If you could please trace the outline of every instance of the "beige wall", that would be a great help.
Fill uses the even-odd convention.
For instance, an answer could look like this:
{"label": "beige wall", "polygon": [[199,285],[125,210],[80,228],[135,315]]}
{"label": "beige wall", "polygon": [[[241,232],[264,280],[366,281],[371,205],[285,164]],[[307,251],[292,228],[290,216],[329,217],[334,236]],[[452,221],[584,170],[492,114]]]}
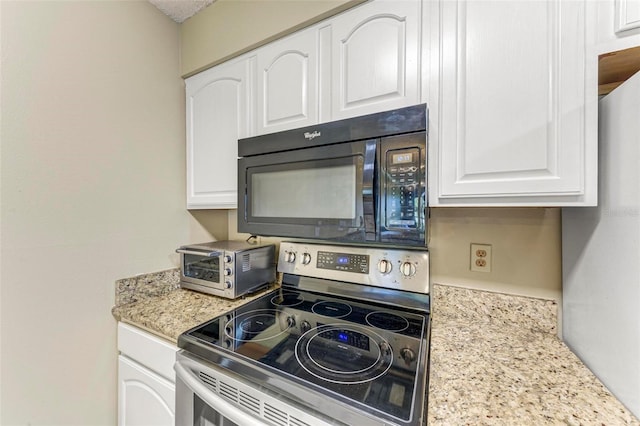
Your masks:
{"label": "beige wall", "polygon": [[227,238],[226,212],[198,212],[195,219],[185,209],[184,87],[180,74],[178,26],[147,2],[78,1],[74,2],[5,1],[0,1],[1,55],[1,190],[0,359],[0,425],[116,425],[116,323],[110,312],[114,302],[114,283],[116,279],[177,266],[173,250],[181,243],[218,238]]}
{"label": "beige wall", "polygon": [[187,76],[241,53],[245,52],[283,35],[289,33],[360,3],[365,0],[218,0],[203,11],[183,23],[180,28],[181,40],[182,74]]}
{"label": "beige wall", "polygon": [[[556,208],[431,208],[430,242],[431,282],[490,291],[548,299],[561,300],[561,232],[560,209]],[[492,268],[490,273],[470,271],[470,243],[490,244],[492,248]],[[233,239],[245,239],[248,235],[237,233],[237,210],[229,210],[229,237]],[[260,242],[277,242],[280,240],[263,238]]]}

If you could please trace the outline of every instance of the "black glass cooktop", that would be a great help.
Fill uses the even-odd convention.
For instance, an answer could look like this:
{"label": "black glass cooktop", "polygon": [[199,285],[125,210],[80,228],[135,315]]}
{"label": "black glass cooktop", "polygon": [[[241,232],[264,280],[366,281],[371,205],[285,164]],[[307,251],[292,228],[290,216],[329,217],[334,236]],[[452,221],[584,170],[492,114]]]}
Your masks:
{"label": "black glass cooktop", "polygon": [[426,360],[428,314],[390,308],[385,305],[291,289],[279,289],[235,310],[212,320],[185,333],[186,339],[195,339],[216,351],[230,357],[240,357],[260,368],[265,368],[287,378],[315,389],[331,397],[339,398],[368,411],[375,410],[408,422],[416,402],[422,399],[415,396],[421,376],[417,373],[424,370],[424,363],[420,366],[421,360]]}

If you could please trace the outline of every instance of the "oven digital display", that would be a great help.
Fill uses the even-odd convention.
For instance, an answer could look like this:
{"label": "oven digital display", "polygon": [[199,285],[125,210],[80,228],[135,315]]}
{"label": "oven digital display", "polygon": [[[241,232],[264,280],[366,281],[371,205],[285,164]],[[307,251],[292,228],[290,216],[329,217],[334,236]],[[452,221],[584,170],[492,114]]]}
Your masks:
{"label": "oven digital display", "polygon": [[316,267],[322,269],[334,270],[358,273],[367,274],[369,273],[369,255],[340,253],[322,251],[318,251]]}

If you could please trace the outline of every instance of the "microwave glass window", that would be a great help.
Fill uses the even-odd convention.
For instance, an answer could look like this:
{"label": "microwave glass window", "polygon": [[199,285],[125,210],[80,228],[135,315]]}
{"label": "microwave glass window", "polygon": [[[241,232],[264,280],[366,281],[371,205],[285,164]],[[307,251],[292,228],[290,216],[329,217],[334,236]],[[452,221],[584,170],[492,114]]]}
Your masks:
{"label": "microwave glass window", "polygon": [[217,256],[213,257],[205,257],[201,255],[196,255],[184,254],[184,274],[186,277],[198,279],[216,283],[220,283],[220,257]]}
{"label": "microwave glass window", "polygon": [[353,220],[356,216],[356,199],[357,173],[355,164],[341,166],[255,173],[251,176],[253,217],[262,217],[323,218],[346,219]]}

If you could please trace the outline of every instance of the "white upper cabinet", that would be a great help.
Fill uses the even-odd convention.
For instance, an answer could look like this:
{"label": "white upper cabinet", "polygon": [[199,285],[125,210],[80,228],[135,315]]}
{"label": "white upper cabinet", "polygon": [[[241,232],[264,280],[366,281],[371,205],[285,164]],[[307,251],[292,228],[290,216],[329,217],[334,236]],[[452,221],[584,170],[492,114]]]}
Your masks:
{"label": "white upper cabinet", "polygon": [[441,31],[431,57],[432,63],[439,65],[434,74],[439,74],[439,94],[431,98],[430,137],[430,144],[438,143],[432,151],[431,205],[594,205],[597,200],[597,137],[595,129],[597,118],[597,57],[589,56],[585,37],[586,9],[584,1],[482,1],[441,1]]}
{"label": "white upper cabinet", "polygon": [[251,85],[254,77],[255,61],[254,57],[244,57],[217,66],[186,79],[187,176],[187,207],[191,209],[206,208],[235,208],[237,204],[237,139],[252,135]]}
{"label": "white upper cabinet", "polygon": [[594,13],[597,17],[596,35],[597,49],[598,54],[621,50],[633,47],[640,46],[640,0],[602,0],[595,2],[588,2],[589,6],[595,9]]}
{"label": "white upper cabinet", "polygon": [[336,17],[331,22],[332,86],[330,103],[332,120],[378,112],[419,103],[421,1],[417,0],[395,0],[393,1],[376,1],[365,4]]}
{"label": "white upper cabinet", "polygon": [[616,0],[614,4],[614,29],[617,34],[629,33],[630,34],[635,30],[640,30],[640,0]]}
{"label": "white upper cabinet", "polygon": [[319,121],[318,108],[318,90],[319,86],[318,75],[318,37],[319,31],[314,28],[296,33],[291,36],[267,45],[257,50],[256,55],[258,72],[257,83],[257,134],[262,134],[315,124]]}

